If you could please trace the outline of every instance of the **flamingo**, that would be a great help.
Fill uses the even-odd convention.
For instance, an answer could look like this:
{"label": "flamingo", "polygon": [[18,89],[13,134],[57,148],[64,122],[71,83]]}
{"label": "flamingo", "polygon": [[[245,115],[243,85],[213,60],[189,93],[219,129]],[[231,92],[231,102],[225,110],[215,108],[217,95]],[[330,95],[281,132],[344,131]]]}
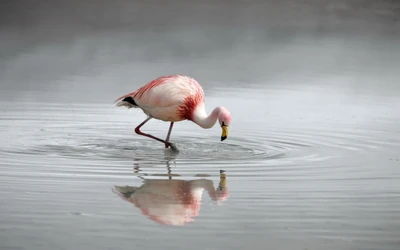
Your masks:
{"label": "flamingo", "polygon": [[[222,128],[221,141],[224,141],[228,136],[228,130],[231,120],[231,114],[227,109],[221,106],[216,107],[208,116],[205,110],[204,92],[200,84],[194,78],[183,75],[170,75],[166,76],[161,76],[155,79],[133,92],[124,95],[115,100],[116,106],[121,106],[129,108],[140,108],[148,117],[135,128],[135,132],[139,135],[145,136],[165,144],[165,148],[171,147],[171,149],[177,150],[176,146],[170,142],[170,137],[173,126],[175,122],[186,120],[192,121],[202,128],[207,129],[213,127],[218,119],[220,127]],[[140,128],[152,118],[171,123],[165,140],[161,139],[149,134],[141,132]]]}

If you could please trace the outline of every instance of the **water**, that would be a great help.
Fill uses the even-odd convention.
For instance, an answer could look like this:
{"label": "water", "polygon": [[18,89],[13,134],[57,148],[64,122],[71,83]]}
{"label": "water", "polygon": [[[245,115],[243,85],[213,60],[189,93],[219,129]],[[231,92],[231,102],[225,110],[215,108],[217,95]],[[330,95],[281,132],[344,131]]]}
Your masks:
{"label": "water", "polygon": [[[178,2],[171,7],[148,4],[127,4],[117,20],[107,19],[116,15],[112,6],[94,7],[93,14],[102,22],[85,33],[87,27],[76,23],[93,24],[90,18],[79,22],[53,9],[48,16],[71,34],[69,38],[49,24],[38,9],[27,16],[37,21],[32,26],[17,24],[7,14],[8,25],[2,27],[3,53],[0,62],[0,249],[248,249],[399,249],[400,217],[400,104],[397,66],[400,61],[398,28],[386,20],[371,19],[369,10],[360,13],[345,4],[327,7],[354,14],[353,20],[330,26],[336,19],[331,16],[326,21],[324,15],[292,17],[305,22],[287,20],[269,28],[269,35],[264,38],[258,27],[268,20],[280,20],[277,16],[260,19],[263,15],[256,10],[265,5],[252,5],[244,12],[242,4],[233,4],[230,12],[224,4],[183,5],[183,9],[191,12],[193,8],[210,17],[215,29],[225,30],[227,34],[217,34],[205,28],[201,14],[180,17],[189,22],[186,27],[173,18],[169,24],[151,19],[147,29],[137,27],[128,10],[135,12],[142,21],[148,17],[139,14],[148,7],[154,14],[180,6]],[[194,77],[204,86],[207,112],[220,105],[229,109],[233,117],[228,139],[220,142],[220,127],[205,130],[190,122],[175,123],[171,137],[181,152],[166,151],[163,144],[135,134],[133,129],[146,118],[142,111],[115,107],[112,102],[121,95],[134,90],[157,76],[171,73],[184,73]],[[170,124],[152,119],[141,129],[156,136],[165,137]],[[48,27],[57,39],[52,40],[34,32],[34,27]],[[211,13],[223,11],[227,20],[240,20],[228,26]],[[288,15],[292,13],[286,5],[268,5]],[[383,17],[395,17],[383,11],[394,7],[374,6]],[[102,9],[108,9],[110,17],[97,17]],[[88,6],[82,4],[80,12],[88,14]],[[244,35],[227,45],[238,32]],[[189,39],[176,48],[176,40]],[[25,38],[37,43],[27,47]],[[17,16],[26,12],[13,9]],[[206,41],[200,34],[211,36]],[[11,39],[25,37],[17,42]],[[119,27],[112,31],[106,27]],[[370,30],[361,29],[367,24]],[[317,19],[319,25],[311,25]]]}

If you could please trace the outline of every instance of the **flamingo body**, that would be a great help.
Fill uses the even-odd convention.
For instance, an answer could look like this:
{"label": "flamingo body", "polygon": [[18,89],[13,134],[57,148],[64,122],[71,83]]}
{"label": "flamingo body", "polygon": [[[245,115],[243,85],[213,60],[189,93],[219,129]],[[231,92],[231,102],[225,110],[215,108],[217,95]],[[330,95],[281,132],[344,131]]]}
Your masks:
{"label": "flamingo body", "polygon": [[191,120],[193,116],[193,113],[198,106],[204,103],[204,93],[202,88],[196,80],[188,76],[176,75],[171,76],[166,76],[160,77],[148,83],[134,92],[125,95],[117,99],[117,101],[131,97],[136,105],[129,103],[133,106],[141,108],[145,114],[154,118],[165,121],[175,122],[185,120]]}
{"label": "flamingo body", "polygon": [[[137,133],[165,143],[166,147],[171,146],[168,141],[174,122],[186,120],[190,120],[204,128],[210,128],[215,124],[218,118],[222,131],[221,141],[226,139],[231,118],[229,111],[223,107],[216,107],[208,117],[205,111],[204,98],[204,92],[200,84],[194,79],[188,76],[180,75],[172,75],[168,76],[162,76],[151,81],[135,91],[119,97],[116,101],[118,106],[124,106],[130,108],[138,108],[142,109],[144,113],[149,117],[134,130]],[[144,125],[150,118],[155,118],[163,121],[167,121],[171,122],[170,128],[167,137],[166,141],[140,131],[140,127]]]}

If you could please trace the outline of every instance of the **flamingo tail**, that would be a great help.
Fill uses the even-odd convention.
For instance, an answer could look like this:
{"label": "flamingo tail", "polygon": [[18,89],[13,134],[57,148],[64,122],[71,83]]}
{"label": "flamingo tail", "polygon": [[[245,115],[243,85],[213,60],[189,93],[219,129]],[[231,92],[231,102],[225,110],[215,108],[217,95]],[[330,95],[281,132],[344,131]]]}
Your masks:
{"label": "flamingo tail", "polygon": [[138,106],[133,98],[133,97],[136,92],[132,92],[120,97],[116,100],[113,102],[116,103],[116,106],[121,107],[133,108],[137,108],[140,106]]}

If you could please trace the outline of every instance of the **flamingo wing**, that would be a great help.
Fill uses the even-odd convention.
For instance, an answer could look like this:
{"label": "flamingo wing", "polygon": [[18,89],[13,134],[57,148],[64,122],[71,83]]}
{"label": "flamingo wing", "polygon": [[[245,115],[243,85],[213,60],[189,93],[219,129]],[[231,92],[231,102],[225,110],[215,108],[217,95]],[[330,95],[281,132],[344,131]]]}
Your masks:
{"label": "flamingo wing", "polygon": [[197,81],[190,77],[179,75],[174,75],[170,76],[162,76],[152,81],[135,91],[119,98],[115,101],[119,101],[118,106],[139,107],[148,115],[164,121],[173,121],[173,122],[191,118],[191,114],[198,104],[204,102],[204,94],[203,90]]}

